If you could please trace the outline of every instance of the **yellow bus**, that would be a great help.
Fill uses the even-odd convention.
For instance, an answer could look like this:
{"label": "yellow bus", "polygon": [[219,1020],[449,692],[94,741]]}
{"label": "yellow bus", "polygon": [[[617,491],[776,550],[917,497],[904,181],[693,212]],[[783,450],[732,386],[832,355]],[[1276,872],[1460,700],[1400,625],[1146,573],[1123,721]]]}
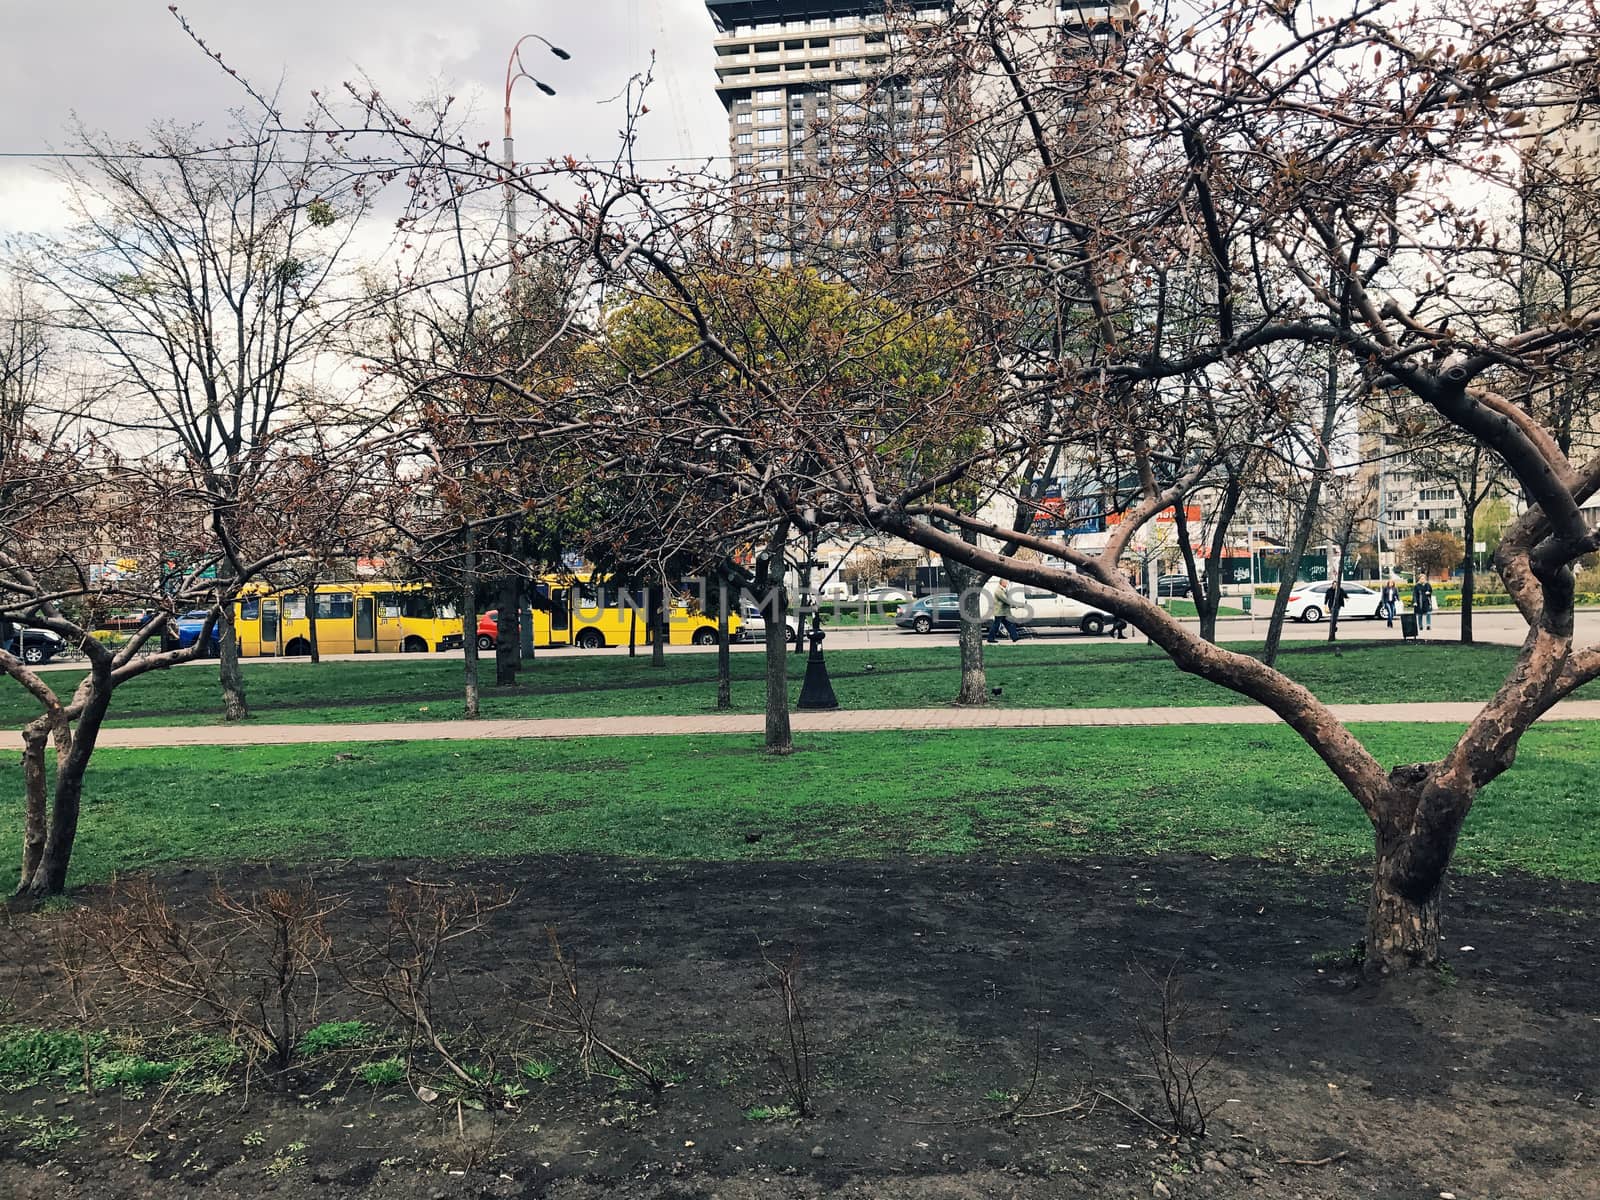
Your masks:
{"label": "yellow bus", "polygon": [[[462,620],[454,604],[429,585],[371,581],[319,584],[314,589],[318,650],[322,654],[397,652],[420,653],[462,648]],[[272,591],[264,589],[244,594],[235,604],[235,622],[241,655],[248,657],[309,655],[311,647],[306,591]]]}
{"label": "yellow bus", "polygon": [[[567,575],[544,575],[533,584],[532,635],[536,647],[574,646],[589,649],[629,644],[631,638],[641,645],[646,643],[647,617],[642,594],[612,587],[588,571]],[[698,606],[676,600],[668,613],[668,645],[715,645],[718,635],[717,620],[698,611]],[[477,631],[479,649],[492,650],[498,637],[497,609],[482,614]],[[739,638],[742,624],[737,615],[729,613],[730,640]]]}

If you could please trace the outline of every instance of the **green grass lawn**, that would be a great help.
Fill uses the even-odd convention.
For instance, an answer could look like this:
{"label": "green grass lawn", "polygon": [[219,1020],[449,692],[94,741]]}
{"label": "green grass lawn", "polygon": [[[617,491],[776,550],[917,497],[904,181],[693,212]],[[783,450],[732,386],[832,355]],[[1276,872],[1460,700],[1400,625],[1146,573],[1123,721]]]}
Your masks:
{"label": "green grass lawn", "polygon": [[[1169,614],[1178,618],[1192,618],[1197,617],[1197,608],[1191,600],[1176,597],[1172,597],[1167,602]],[[1224,604],[1218,604],[1218,616],[1236,616],[1243,615],[1242,609]]]}
{"label": "green grass lawn", "polygon": [[[793,757],[770,759],[744,737],[624,738],[590,741],[429,743],[100,751],[91,764],[74,871],[78,884],[161,863],[210,864],[233,860],[488,856],[582,853],[676,860],[947,855],[1008,856],[1181,851],[1327,865],[1366,861],[1372,850],[1366,819],[1317,758],[1286,729],[1212,726],[1129,729],[1022,730],[808,736]],[[1468,821],[1457,859],[1464,870],[1515,870],[1600,882],[1600,795],[1592,785],[1600,744],[1593,724],[1543,726],[1528,735],[1515,769],[1483,794]],[[1438,757],[1457,733],[1446,726],[1368,726],[1360,732],[1386,763]],[[17,821],[0,822],[0,891],[14,886],[19,849]],[[18,795],[21,767],[11,756],[0,762],[0,787]]]}
{"label": "green grass lawn", "polygon": [[[989,683],[1002,688],[1001,705],[1017,707],[1189,706],[1244,703],[1236,694],[1177,671],[1160,651],[1136,642],[1026,642],[992,647],[987,654]],[[312,664],[249,664],[244,669],[255,718],[267,722],[304,723],[448,719],[460,716],[461,664],[418,656],[414,659]],[[646,656],[535,658],[514,690],[486,690],[481,709],[487,717],[550,717],[701,713],[715,708],[714,655],[677,653],[656,669]],[[1515,659],[1513,647],[1390,643],[1349,646],[1336,655],[1321,644],[1289,644],[1279,661],[1282,668],[1329,702],[1464,701],[1488,699]],[[853,709],[938,706],[950,702],[958,688],[956,649],[924,646],[904,649],[829,651],[828,663],[841,704]],[[214,665],[151,673],[117,690],[111,723],[149,725],[200,724],[218,721],[220,704]],[[755,713],[762,705],[764,656],[740,653],[732,658],[735,709]],[[37,703],[11,680],[0,681],[0,723],[15,728],[36,714]],[[75,684],[77,673],[57,672],[48,677],[65,691]],[[790,668],[797,696],[805,658],[791,655]]]}

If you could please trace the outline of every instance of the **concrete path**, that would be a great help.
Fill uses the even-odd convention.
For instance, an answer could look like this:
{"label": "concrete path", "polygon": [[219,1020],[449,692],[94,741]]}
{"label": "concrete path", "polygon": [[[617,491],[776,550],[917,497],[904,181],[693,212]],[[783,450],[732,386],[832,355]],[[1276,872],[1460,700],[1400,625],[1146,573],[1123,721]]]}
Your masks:
{"label": "concrete path", "polygon": [[[702,715],[283,725],[249,723],[237,726],[105,728],[99,737],[99,747],[140,748],[513,739],[582,739],[624,736],[749,735],[761,733],[765,721],[760,714]],[[1278,724],[1278,718],[1266,708],[1252,705],[1233,706],[1078,709],[970,709],[938,708],[840,711],[831,713],[795,712],[791,719],[796,734],[976,729]],[[1346,722],[1467,724],[1482,707],[1472,703],[1332,705],[1335,714]],[[1569,701],[1555,708],[1547,720],[1600,720],[1600,701]],[[0,749],[21,750],[20,735],[7,732],[0,740]]]}

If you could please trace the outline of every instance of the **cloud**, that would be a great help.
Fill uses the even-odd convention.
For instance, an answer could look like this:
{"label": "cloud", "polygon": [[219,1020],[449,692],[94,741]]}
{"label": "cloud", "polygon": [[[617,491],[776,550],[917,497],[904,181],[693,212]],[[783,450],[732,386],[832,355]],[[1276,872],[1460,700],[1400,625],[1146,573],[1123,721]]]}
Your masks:
{"label": "cloud", "polygon": [[[657,51],[657,80],[637,151],[640,158],[693,160],[726,153],[726,122],[713,91],[712,25],[701,0],[590,0],[586,4],[489,0],[451,7],[429,0],[282,0],[272,5],[187,3],[179,6],[230,66],[265,90],[278,93],[286,117],[299,112],[314,88],[329,94],[364,74],[389,97],[408,104],[445,91],[459,96],[483,138],[498,141],[506,56],[521,33],[539,32],[572,52],[570,63],[533,51],[526,60],[559,94],[548,98],[524,82],[513,93],[519,158],[608,157],[616,145],[621,109],[608,103]],[[74,118],[117,139],[137,140],[150,123],[162,119],[225,129],[229,110],[250,103],[240,87],[188,40],[163,3],[155,0],[66,0],[7,6],[6,71],[0,78],[0,152],[62,150]],[[61,221],[59,195],[35,158],[0,158],[0,232],[50,231]]]}

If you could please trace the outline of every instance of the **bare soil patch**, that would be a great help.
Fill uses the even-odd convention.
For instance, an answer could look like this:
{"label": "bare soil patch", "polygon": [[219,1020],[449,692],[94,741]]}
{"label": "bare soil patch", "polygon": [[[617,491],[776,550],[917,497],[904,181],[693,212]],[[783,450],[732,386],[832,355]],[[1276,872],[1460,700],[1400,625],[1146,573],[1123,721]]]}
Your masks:
{"label": "bare soil patch", "polygon": [[[427,1104],[403,1083],[373,1089],[353,1069],[381,1047],[207,1094],[162,1095],[159,1087],[73,1090],[67,1078],[0,1096],[0,1196],[34,1198],[333,1196],[696,1199],[842,1195],[925,1200],[1093,1196],[1434,1197],[1593,1200],[1600,1177],[1600,928],[1600,887],[1521,878],[1459,878],[1448,899],[1451,969],[1441,976],[1377,991],[1328,962],[1358,931],[1364,881],[1355,876],[1192,858],[993,862],[624,864],[603,860],[538,858],[481,863],[357,862],[308,869],[231,868],[223,882],[237,892],[310,876],[321,892],[348,898],[331,920],[336,947],[367,939],[383,921],[386,887],[407,881],[516,890],[483,939],[462,939],[438,1010],[441,1024],[552,1068],[509,1105],[483,1112],[442,1095]],[[1135,1020],[1155,1016],[1156,991],[1136,967],[1161,976],[1173,962],[1200,1029],[1225,1024],[1228,1033],[1198,1089],[1213,1114],[1205,1139],[1172,1139],[1154,1128],[1166,1119]],[[529,1038],[521,1022],[548,999],[548,924],[575,957],[605,1034],[651,1061],[672,1081],[660,1096],[581,1069],[572,1044]],[[61,973],[28,969],[28,948],[71,924],[71,912],[13,916],[0,983],[15,1022],[62,1025]],[[816,1116],[790,1118],[770,1054],[786,1033],[764,963],[793,957],[813,1048]],[[330,976],[318,1001],[321,1019],[380,1019]],[[198,910],[213,880],[198,870],[160,877],[178,911]],[[25,1146],[25,1131],[74,1128],[59,1144]],[[92,888],[77,903],[104,905],[107,892]]]}

